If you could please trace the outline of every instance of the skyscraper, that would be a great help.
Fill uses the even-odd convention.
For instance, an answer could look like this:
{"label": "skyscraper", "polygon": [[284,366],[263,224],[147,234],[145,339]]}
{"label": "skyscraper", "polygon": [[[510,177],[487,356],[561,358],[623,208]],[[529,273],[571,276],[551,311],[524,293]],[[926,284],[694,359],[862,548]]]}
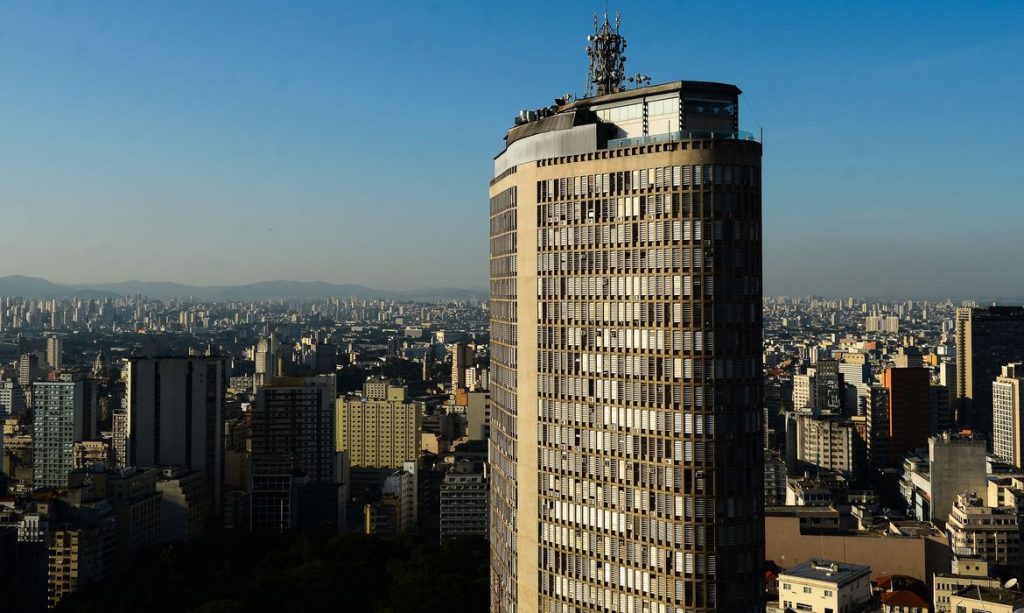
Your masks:
{"label": "skyscraper", "polygon": [[970,426],[992,440],[992,382],[1000,373],[1002,366],[1009,363],[1024,360],[1024,307],[1016,306],[992,307],[983,308],[958,308],[956,312],[957,421],[961,424]]}
{"label": "skyscraper", "polygon": [[223,474],[222,411],[224,391],[226,387],[225,364],[223,358],[174,357],[135,357],[127,359],[127,412],[117,423],[124,430],[114,438],[123,440],[124,450],[115,449],[115,456],[123,456],[124,465],[137,467],[160,466],[185,466],[194,471],[205,473],[213,497],[215,509],[220,509]]}
{"label": "skyscraper", "polygon": [[492,610],[502,612],[607,610],[616,611],[761,611],[763,544],[763,462],[760,412],[762,359],[760,142],[739,131],[738,87],[719,83],[680,81],[625,89],[622,35],[606,18],[590,39],[590,97],[521,113],[507,134],[490,183],[491,326]]}

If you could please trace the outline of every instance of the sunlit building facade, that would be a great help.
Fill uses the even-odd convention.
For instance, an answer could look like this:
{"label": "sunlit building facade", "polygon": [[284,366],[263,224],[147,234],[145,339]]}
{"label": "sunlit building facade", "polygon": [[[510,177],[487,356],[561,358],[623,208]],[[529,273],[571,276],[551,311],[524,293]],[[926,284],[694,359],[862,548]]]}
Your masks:
{"label": "sunlit building facade", "polygon": [[727,84],[678,81],[599,95],[522,114],[508,134],[490,186],[491,274],[491,489],[492,611],[658,611],[761,611],[763,544],[763,469],[761,421],[761,144],[738,130],[738,88]]}

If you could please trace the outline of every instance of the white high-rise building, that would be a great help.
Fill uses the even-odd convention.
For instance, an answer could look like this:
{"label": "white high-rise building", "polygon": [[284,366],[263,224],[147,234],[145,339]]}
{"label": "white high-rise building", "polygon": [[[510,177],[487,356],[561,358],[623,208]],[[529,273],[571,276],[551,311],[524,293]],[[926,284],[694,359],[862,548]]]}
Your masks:
{"label": "white high-rise building", "polygon": [[1024,382],[1024,364],[1017,362],[1002,366],[1001,375],[996,378],[992,385],[993,425],[993,454],[1020,469],[1024,469],[1024,406],[1022,399],[1022,382]]}

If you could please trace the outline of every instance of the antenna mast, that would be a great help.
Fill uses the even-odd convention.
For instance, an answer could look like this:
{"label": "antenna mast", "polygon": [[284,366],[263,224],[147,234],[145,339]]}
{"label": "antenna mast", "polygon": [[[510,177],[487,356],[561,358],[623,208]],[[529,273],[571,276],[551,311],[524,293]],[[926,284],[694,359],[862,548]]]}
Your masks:
{"label": "antenna mast", "polygon": [[623,91],[625,82],[625,55],[626,41],[619,31],[621,15],[617,13],[614,29],[610,21],[606,10],[603,24],[599,24],[597,13],[594,17],[594,34],[587,37],[588,45],[586,50],[589,57],[589,69],[587,87],[587,96],[599,96]]}

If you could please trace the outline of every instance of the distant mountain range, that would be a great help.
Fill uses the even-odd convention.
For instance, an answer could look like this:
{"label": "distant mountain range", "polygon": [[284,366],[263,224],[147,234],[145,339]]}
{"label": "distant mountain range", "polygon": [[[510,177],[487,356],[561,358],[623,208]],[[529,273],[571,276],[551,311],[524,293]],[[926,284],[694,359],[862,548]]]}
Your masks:
{"label": "distant mountain range", "polygon": [[116,283],[80,284],[57,284],[41,278],[14,275],[0,278],[0,296],[17,296],[38,298],[79,297],[97,298],[139,294],[158,299],[192,297],[198,300],[216,301],[277,299],[312,300],[327,297],[346,298],[356,296],[362,298],[415,298],[432,300],[451,299],[459,300],[484,299],[488,293],[484,288],[479,290],[445,287],[424,287],[406,291],[388,291],[355,284],[335,284],[318,281],[306,282],[278,280],[240,285],[192,286],[169,282],[151,282],[134,280]]}

